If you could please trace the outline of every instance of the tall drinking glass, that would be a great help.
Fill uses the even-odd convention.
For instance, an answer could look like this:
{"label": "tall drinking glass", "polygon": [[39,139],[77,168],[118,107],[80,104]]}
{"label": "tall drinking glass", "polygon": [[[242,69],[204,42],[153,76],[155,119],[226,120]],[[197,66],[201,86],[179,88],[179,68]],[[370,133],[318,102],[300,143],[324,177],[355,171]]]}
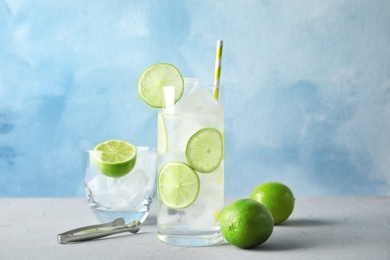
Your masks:
{"label": "tall drinking glass", "polygon": [[219,224],[219,218],[224,206],[224,108],[223,104],[224,96],[224,87],[219,87],[218,97],[213,96],[214,88],[197,86],[194,80],[187,80],[183,95],[177,104],[172,104],[174,92],[171,87],[164,87],[164,94],[167,108],[161,110],[158,115],[158,200],[157,205],[158,209],[157,216],[158,238],[165,243],[178,246],[203,246],[215,244],[222,240]]}

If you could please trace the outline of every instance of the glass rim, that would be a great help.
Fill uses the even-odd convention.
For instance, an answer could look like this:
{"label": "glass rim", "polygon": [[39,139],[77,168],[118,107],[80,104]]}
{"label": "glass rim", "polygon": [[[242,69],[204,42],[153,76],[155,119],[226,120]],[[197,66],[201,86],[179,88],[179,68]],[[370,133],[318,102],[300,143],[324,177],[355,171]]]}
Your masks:
{"label": "glass rim", "polygon": [[[224,88],[224,85],[217,86],[211,85],[189,85],[191,86],[184,85],[184,89],[187,88],[211,88],[209,89],[218,88]],[[167,87],[169,88],[174,86],[170,86],[168,85],[166,86],[161,87],[163,88]]]}
{"label": "glass rim", "polygon": [[[157,152],[157,148],[156,147],[146,146],[135,146],[138,153],[139,152]],[[102,151],[96,151],[92,149],[87,149],[83,151],[86,153],[102,153]]]}
{"label": "glass rim", "polygon": [[201,85],[197,86],[193,86],[189,88],[201,88],[209,90],[219,89],[220,92],[224,92],[224,86],[220,86],[204,85]]}

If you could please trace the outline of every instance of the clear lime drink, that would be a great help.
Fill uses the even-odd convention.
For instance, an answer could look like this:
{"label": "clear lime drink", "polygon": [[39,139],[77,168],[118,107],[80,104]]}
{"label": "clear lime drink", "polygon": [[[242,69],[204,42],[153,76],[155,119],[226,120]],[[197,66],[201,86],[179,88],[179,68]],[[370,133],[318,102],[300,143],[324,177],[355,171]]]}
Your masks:
{"label": "clear lime drink", "polygon": [[158,113],[158,185],[157,216],[158,238],[165,243],[180,246],[202,246],[216,244],[222,240],[219,224],[219,218],[224,206],[224,116],[223,97],[224,91],[223,86],[219,88],[218,99],[213,96],[214,91],[213,87],[198,87],[196,80],[186,79],[182,95],[179,100],[172,95],[177,95],[177,91],[168,86],[164,87],[163,94],[165,103]]}

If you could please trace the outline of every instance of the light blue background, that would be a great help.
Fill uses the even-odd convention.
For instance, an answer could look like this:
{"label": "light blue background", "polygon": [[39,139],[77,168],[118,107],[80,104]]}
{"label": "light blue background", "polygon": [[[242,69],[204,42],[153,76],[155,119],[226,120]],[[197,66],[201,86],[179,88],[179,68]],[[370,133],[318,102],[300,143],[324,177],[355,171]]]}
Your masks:
{"label": "light blue background", "polygon": [[390,0],[336,0],[320,1],[306,0],[284,1],[280,0],[212,1],[144,1],[128,0],[118,1],[2,0],[0,6],[0,197],[84,196],[81,151],[98,143],[113,138],[125,139],[137,145],[156,146],[156,111],[142,102],[137,93],[137,81],[143,70],[151,64],[162,62],[174,63],[186,77],[198,77],[202,84],[212,84],[213,76],[216,39],[224,39],[224,48],[221,83],[226,87],[226,163],[225,192],[227,196],[247,196],[258,183],[272,180],[283,182],[290,186],[296,195],[390,195]]}

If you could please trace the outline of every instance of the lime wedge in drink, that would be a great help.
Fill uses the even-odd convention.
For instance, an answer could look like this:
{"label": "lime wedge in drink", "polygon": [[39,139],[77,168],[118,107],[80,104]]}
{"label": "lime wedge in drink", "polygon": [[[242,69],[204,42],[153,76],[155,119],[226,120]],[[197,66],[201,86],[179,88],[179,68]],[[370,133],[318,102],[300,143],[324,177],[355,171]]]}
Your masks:
{"label": "lime wedge in drink", "polygon": [[158,152],[159,154],[163,154],[167,151],[168,147],[168,139],[166,127],[164,117],[159,115],[158,118]]}
{"label": "lime wedge in drink", "polygon": [[136,147],[124,141],[118,140],[111,140],[98,144],[94,149],[94,162],[98,169],[106,176],[118,178],[123,176],[130,172],[133,168],[136,162]]}
{"label": "lime wedge in drink", "polygon": [[191,136],[187,144],[186,151],[186,155],[189,165],[197,171],[203,173],[210,173],[216,170],[219,166],[222,160],[223,156],[223,138],[221,134],[217,129],[213,128],[203,128]]}
{"label": "lime wedge in drink", "polygon": [[[171,105],[175,104],[181,97],[183,93],[184,87],[184,81],[182,76],[179,70],[174,66],[170,64],[164,63],[158,63],[160,64],[155,64],[147,68],[142,74],[139,80],[138,85],[138,90],[139,94],[144,101],[149,105],[156,108],[162,108]],[[165,101],[164,92],[164,87],[173,87],[169,89],[174,93],[169,93],[169,100]]]}
{"label": "lime wedge in drink", "polygon": [[168,207],[174,209],[181,209],[189,207],[196,199],[198,195],[200,187],[200,182],[199,177],[195,171],[191,167],[184,163],[180,162],[168,162],[160,171],[158,181],[158,186],[159,196],[164,204]]}

